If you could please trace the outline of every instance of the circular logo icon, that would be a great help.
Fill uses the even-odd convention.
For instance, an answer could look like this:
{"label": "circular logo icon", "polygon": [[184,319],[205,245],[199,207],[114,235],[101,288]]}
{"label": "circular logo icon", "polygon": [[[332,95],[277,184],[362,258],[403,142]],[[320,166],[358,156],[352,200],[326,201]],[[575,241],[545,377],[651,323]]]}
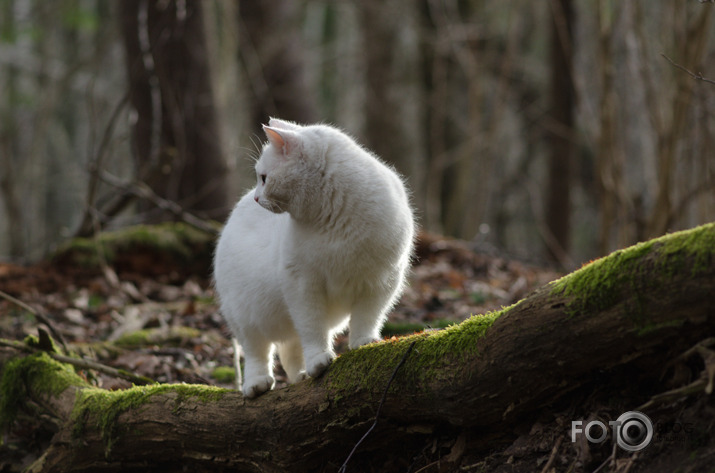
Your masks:
{"label": "circular logo icon", "polygon": [[622,449],[633,452],[640,451],[649,445],[653,436],[653,425],[649,417],[642,413],[637,411],[629,411],[622,414],[615,422],[616,428],[616,440],[618,444]]}

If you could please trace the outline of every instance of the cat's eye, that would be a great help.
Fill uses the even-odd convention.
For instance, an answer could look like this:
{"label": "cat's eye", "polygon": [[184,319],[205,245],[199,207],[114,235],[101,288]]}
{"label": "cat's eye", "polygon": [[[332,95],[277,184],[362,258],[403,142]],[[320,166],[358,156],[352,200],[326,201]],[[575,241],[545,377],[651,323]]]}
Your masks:
{"label": "cat's eye", "polygon": [[262,184],[265,184],[266,180],[266,174],[261,174],[260,177]]}

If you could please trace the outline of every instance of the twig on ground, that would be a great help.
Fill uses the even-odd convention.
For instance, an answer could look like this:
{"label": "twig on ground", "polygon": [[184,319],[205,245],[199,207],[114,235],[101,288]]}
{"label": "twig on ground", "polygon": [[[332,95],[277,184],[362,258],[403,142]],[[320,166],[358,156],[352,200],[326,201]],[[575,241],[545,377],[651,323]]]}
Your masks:
{"label": "twig on ground", "polygon": [[713,392],[713,386],[715,383],[715,351],[706,348],[715,344],[715,337],[710,337],[701,341],[680,355],[674,360],[665,365],[670,366],[676,361],[684,361],[696,354],[700,356],[705,364],[704,376],[686,385],[657,394],[651,397],[651,399],[636,409],[638,411],[647,410],[655,405],[704,392],[709,395]]}
{"label": "twig on ground", "polygon": [[395,377],[398,371],[405,362],[414,347],[416,342],[412,342],[409,346],[402,358],[394,370],[386,386],[376,412],[374,422],[361,438],[355,445],[346,459],[340,468],[338,473],[346,473],[347,466],[353,455],[362,442],[363,442],[376,426],[381,412],[382,407],[386,399],[389,388]]}
{"label": "twig on ground", "polygon": [[[695,354],[701,354],[701,356],[703,352],[702,350],[715,344],[715,337],[709,337],[699,342],[689,349],[678,356],[677,360],[686,360]],[[673,362],[668,363],[670,366]]]}
{"label": "twig on ground", "polygon": [[550,456],[541,473],[548,473],[548,472],[553,464],[561,445],[563,440],[563,436],[557,437],[557,439],[555,444],[552,449]]}
{"label": "twig on ground", "polygon": [[0,290],[0,297],[14,304],[32,314],[35,318],[49,329],[52,335],[60,344],[65,353],[69,351],[63,336],[61,334],[54,326],[50,320],[40,311],[33,308],[24,302]]}
{"label": "twig on ground", "polygon": [[631,469],[637,462],[639,457],[640,451],[637,451],[632,454],[629,458],[625,468],[622,473],[628,473]]}
{"label": "twig on ground", "polygon": [[593,473],[597,473],[602,470],[607,466],[609,465],[613,466],[615,465],[617,450],[617,444],[614,442],[611,453],[601,465],[593,471]]}
{"label": "twig on ground", "polygon": [[89,360],[72,357],[32,347],[22,342],[0,338],[0,346],[5,346],[23,352],[32,354],[41,352],[45,352],[49,356],[57,361],[75,366],[81,369],[93,370],[113,377],[124,379],[138,385],[156,384],[156,381],[144,376],[137,375],[125,370],[121,370],[111,367]]}
{"label": "twig on ground", "polygon": [[413,473],[420,473],[440,464],[440,460],[436,460],[422,467],[418,470],[417,470]]}

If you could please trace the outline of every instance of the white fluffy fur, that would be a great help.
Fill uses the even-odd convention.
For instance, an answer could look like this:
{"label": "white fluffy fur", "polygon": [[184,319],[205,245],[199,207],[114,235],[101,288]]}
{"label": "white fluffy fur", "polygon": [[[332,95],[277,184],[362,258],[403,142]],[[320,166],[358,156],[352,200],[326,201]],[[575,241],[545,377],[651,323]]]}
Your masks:
{"label": "white fluffy fur", "polygon": [[272,118],[264,129],[268,140],[256,165],[257,186],[240,199],[222,231],[215,256],[215,280],[223,315],[243,349],[245,360],[243,389],[244,396],[253,397],[273,388],[272,358],[275,347],[291,382],[310,376],[318,377],[334,358],[333,335],[349,325],[349,346],[353,348],[377,340],[387,313],[401,292],[409,263],[414,233],[413,217],[403,183],[396,173],[338,129],[324,125],[303,126]]}

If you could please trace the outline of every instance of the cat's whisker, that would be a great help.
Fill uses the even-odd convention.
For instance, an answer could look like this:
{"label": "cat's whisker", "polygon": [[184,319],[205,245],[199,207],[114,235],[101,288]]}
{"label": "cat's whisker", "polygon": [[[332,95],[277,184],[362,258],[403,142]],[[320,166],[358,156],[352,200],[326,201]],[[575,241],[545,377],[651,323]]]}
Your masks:
{"label": "cat's whisker", "polygon": [[274,206],[273,207],[281,211],[282,212],[286,212],[286,207],[287,203],[286,202],[278,201],[273,201],[270,203]]}
{"label": "cat's whisker", "polygon": [[249,138],[249,139],[253,147],[243,146],[239,147],[239,149],[245,152],[244,159],[248,160],[254,165],[259,161],[263,146],[262,140],[257,134],[253,133]]}
{"label": "cat's whisker", "polygon": [[261,151],[263,147],[263,142],[261,138],[257,135],[254,133],[253,135],[249,137],[249,138],[255,149],[256,155],[260,155]]}
{"label": "cat's whisker", "polygon": [[251,161],[254,165],[259,160],[260,156],[254,149],[247,147],[239,147],[240,150],[243,151],[243,159]]}

